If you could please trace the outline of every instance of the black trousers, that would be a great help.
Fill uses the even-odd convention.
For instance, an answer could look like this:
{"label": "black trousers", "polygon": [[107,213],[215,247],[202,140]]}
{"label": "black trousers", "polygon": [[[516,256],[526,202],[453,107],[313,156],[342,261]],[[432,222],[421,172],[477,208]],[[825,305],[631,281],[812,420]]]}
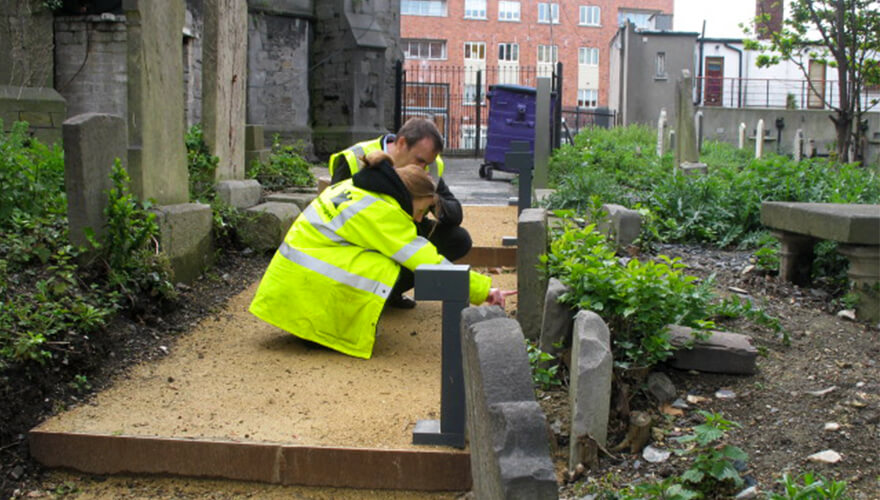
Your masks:
{"label": "black trousers", "polygon": [[[417,225],[418,235],[425,237],[437,248],[438,252],[448,260],[453,262],[467,254],[472,246],[472,240],[467,230],[459,226],[440,224],[432,220],[425,220]],[[391,296],[406,292],[414,287],[414,273],[402,266],[399,276],[391,292]],[[430,230],[435,226],[433,234]]]}

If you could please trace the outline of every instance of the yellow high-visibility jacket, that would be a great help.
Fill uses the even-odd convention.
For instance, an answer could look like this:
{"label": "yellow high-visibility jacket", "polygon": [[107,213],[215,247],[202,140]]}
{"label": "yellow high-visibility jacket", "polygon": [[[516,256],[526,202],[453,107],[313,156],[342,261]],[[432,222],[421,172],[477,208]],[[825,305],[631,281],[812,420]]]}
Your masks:
{"label": "yellow high-visibility jacket", "polygon": [[[417,236],[413,219],[393,196],[361,189],[347,179],[323,191],[295,221],[265,272],[250,308],[252,313],[263,320],[295,335],[352,356],[367,359],[371,357],[378,320],[386,300],[397,278],[401,265],[413,270],[420,264],[452,264],[442,257],[428,240]],[[470,301],[475,304],[483,303],[488,296],[491,278],[471,271],[470,278]]]}
{"label": "yellow high-visibility jacket", "polygon": [[[330,176],[333,178],[338,162],[344,160],[347,164],[349,168],[351,177],[363,167],[362,158],[372,151],[383,151],[383,142],[388,136],[383,135],[375,139],[361,142],[335,154],[331,155],[328,164]],[[434,179],[438,179],[443,175],[444,167],[444,163],[439,153],[434,162],[426,166],[426,169]]]}

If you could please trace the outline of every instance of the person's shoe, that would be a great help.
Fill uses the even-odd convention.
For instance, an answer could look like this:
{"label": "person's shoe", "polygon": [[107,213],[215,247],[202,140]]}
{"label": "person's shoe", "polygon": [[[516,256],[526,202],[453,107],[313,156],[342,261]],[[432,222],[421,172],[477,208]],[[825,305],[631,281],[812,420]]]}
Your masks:
{"label": "person's shoe", "polygon": [[393,308],[402,309],[413,309],[416,305],[416,301],[408,296],[401,294],[395,294],[397,295],[392,295],[388,298],[387,305]]}

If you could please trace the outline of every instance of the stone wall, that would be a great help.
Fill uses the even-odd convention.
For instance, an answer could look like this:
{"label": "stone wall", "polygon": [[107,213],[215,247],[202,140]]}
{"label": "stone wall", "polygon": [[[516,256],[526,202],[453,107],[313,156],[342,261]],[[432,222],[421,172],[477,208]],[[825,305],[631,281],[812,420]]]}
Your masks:
{"label": "stone wall", "polygon": [[312,30],[312,23],[309,19],[312,11],[311,2],[271,2],[251,0],[248,3],[249,12],[248,43],[247,124],[262,125],[266,135],[265,142],[269,145],[273,135],[277,133],[286,141],[301,140],[311,142],[309,115],[309,42]]}
{"label": "stone wall", "polygon": [[203,0],[187,0],[186,4],[185,21],[183,36],[184,99],[186,111],[186,125],[187,129],[202,121],[202,42],[204,30],[204,15]]}
{"label": "stone wall", "polygon": [[61,142],[62,136],[62,125],[67,115],[64,99],[53,89],[45,87],[28,87],[0,85],[0,119],[3,123],[3,129],[7,131],[11,129],[13,123],[17,121],[24,121],[29,123],[31,133],[46,144]]}
{"label": "stone wall", "polygon": [[99,15],[77,16],[60,16],[55,18],[55,78],[56,88],[67,101],[70,116],[94,112],[125,117],[127,110],[127,71],[126,62],[127,46],[126,21],[124,15],[107,13]]}
{"label": "stone wall", "polygon": [[0,85],[27,87],[53,87],[52,61],[53,55],[52,13],[44,6],[42,0],[0,0]]}

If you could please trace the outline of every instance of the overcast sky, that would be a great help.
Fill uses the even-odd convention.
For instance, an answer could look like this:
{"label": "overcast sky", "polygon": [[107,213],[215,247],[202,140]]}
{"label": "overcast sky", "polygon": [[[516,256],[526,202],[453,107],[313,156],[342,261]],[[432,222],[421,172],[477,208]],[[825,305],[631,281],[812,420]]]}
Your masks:
{"label": "overcast sky", "polygon": [[673,30],[701,33],[704,19],[706,23],[706,37],[717,38],[743,38],[744,34],[738,24],[743,23],[748,24],[755,15],[756,0],[674,0]]}

